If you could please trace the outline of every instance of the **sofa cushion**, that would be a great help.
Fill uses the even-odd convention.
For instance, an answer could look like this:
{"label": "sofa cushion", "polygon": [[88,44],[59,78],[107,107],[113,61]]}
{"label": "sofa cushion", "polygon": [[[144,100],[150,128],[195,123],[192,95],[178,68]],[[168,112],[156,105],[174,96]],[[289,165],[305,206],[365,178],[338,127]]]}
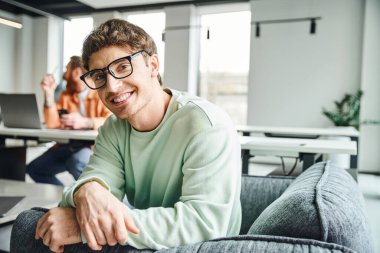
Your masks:
{"label": "sofa cushion", "polygon": [[186,246],[184,246],[168,249],[158,251],[158,253],[191,253],[195,252],[200,253],[217,253],[221,252],[230,253],[247,253],[245,252],[260,253],[264,252],[267,253],[292,253],[296,252],[309,253],[355,253],[352,250],[340,245],[318,241],[310,239],[300,239],[287,237],[252,235],[243,235],[239,236],[222,238]]}
{"label": "sofa cushion", "polygon": [[[253,235],[243,235],[245,236],[226,237],[203,242],[156,251],[148,249],[136,249],[128,245],[122,246],[118,244],[114,246],[103,246],[100,252],[115,253],[150,253],[154,252],[161,253],[217,253],[222,252],[235,253],[255,252],[260,253],[264,252],[269,253],[275,252],[290,253],[298,252],[307,253],[354,253],[351,250],[342,246],[330,243],[326,243],[309,239],[301,239],[285,237]],[[35,231],[37,221],[48,209],[36,208],[22,212],[18,217],[13,225],[15,229],[12,232],[10,252],[50,252],[46,246],[42,244],[41,240],[35,240],[33,231]],[[72,245],[65,245],[65,253],[92,252],[96,252],[89,249],[87,244],[79,243]]]}
{"label": "sofa cushion", "polygon": [[349,174],[344,170],[333,165],[329,162],[324,162],[313,165],[292,182],[292,183],[281,196],[264,210],[251,227],[248,234],[274,235],[301,238],[308,238],[337,244],[345,246],[359,252],[373,252],[372,242],[367,221],[363,198],[357,184]]}
{"label": "sofa cushion", "polygon": [[262,212],[267,207],[278,198],[281,196],[281,195],[291,183],[294,179],[293,177],[283,176],[258,176],[242,175],[241,190],[241,197],[240,195],[242,210],[242,220],[241,229],[239,234],[247,234],[248,231],[253,223]]}

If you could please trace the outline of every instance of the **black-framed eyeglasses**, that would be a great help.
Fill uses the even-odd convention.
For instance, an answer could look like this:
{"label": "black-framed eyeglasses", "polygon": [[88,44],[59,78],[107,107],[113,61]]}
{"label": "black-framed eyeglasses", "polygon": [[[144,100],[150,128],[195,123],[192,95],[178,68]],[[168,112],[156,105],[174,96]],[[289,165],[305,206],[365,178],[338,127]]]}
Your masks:
{"label": "black-framed eyeglasses", "polygon": [[88,72],[81,76],[80,79],[85,82],[88,87],[95,90],[100,88],[106,85],[107,79],[107,72],[116,79],[121,79],[125,78],[129,76],[133,73],[132,59],[139,55],[140,53],[145,52],[148,54],[145,50],[140,50],[130,55],[122,57],[111,62],[105,68],[101,69],[95,69]]}

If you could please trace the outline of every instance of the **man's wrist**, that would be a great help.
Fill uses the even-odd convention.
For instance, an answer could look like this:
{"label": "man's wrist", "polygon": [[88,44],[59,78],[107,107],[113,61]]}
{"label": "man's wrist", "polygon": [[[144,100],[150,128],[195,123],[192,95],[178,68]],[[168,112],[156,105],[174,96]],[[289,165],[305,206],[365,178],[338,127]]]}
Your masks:
{"label": "man's wrist", "polygon": [[77,198],[79,190],[84,184],[83,184],[79,186],[74,190],[73,197],[73,201],[75,208],[77,205]]}
{"label": "man's wrist", "polygon": [[48,108],[52,107],[54,104],[54,97],[49,95],[45,95],[44,106]]}
{"label": "man's wrist", "polygon": [[94,129],[94,120],[92,118],[88,118],[87,122],[86,123],[86,128],[89,129]]}
{"label": "man's wrist", "polygon": [[83,189],[83,187],[88,184],[96,181],[92,180],[88,180],[90,181],[87,181],[83,183],[76,187],[76,188],[73,193],[73,200],[75,207],[77,204],[77,200],[79,197],[78,198],[81,189],[82,191]]}
{"label": "man's wrist", "polygon": [[76,187],[76,188],[73,193],[73,201],[75,206],[77,206],[77,201],[80,197],[80,194],[79,194],[84,188],[85,187],[91,185],[89,184],[94,184],[96,183],[102,187],[106,189],[108,188],[96,179],[91,179],[91,180],[83,182],[83,183]]}

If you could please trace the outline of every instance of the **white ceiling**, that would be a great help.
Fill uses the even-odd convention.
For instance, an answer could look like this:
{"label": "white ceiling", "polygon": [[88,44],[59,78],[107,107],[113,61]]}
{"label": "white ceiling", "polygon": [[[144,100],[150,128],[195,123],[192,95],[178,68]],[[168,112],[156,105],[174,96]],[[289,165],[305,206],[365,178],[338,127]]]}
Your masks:
{"label": "white ceiling", "polygon": [[[178,2],[178,0],[78,0],[78,1],[83,3],[96,9],[106,8],[121,7],[139,5],[145,5],[161,3],[167,3]],[[189,0],[181,0],[184,1],[191,1]]]}

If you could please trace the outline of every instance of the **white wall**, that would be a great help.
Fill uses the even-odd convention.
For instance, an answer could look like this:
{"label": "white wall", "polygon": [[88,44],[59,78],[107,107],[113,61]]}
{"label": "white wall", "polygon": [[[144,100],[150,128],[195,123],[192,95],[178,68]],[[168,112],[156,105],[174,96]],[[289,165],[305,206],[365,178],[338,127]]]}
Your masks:
{"label": "white wall", "polygon": [[200,31],[199,20],[196,14],[196,8],[192,5],[182,5],[180,6],[165,7],[166,19],[165,42],[165,70],[163,84],[166,86],[179,90],[187,91],[193,94],[197,94],[197,78],[199,59],[199,35]]}
{"label": "white wall", "polygon": [[[0,25],[0,74],[1,78],[0,83],[0,92],[4,92],[8,93],[14,91],[12,85],[15,81],[14,69],[15,65],[15,60],[14,56],[16,51],[16,45],[15,45],[17,29],[4,25]],[[17,17],[9,13],[0,10],[0,15],[5,18],[8,18],[12,20],[17,20]]]}
{"label": "white wall", "polygon": [[98,26],[106,21],[110,19],[117,18],[122,18],[122,14],[120,12],[116,11],[111,11],[107,12],[103,12],[97,13],[92,14],[94,24],[94,28]]}
{"label": "white wall", "polygon": [[313,35],[309,33],[310,22],[271,24],[261,24],[261,37],[255,38],[255,24],[251,29],[251,47],[248,104],[248,123],[256,125],[320,127],[333,125],[321,113],[323,107],[334,109],[333,101],[342,98],[345,93],[354,93],[359,89],[361,73],[361,56],[364,0],[267,0],[265,1],[251,1],[252,21],[301,18],[313,16],[320,16],[322,20],[317,21],[317,32]]}
{"label": "white wall", "polygon": [[48,66],[48,40],[47,35],[49,30],[48,19],[44,17],[34,18],[34,27],[35,25],[33,41],[34,45],[40,45],[35,47],[34,52],[34,65],[33,70],[35,74],[33,78],[33,85],[35,91],[38,95],[39,104],[43,104],[42,92],[39,83],[43,75],[49,71]]}
{"label": "white wall", "polygon": [[41,112],[42,110],[43,98],[41,89],[39,83],[44,74],[59,68],[55,76],[59,81],[59,75],[61,75],[63,51],[63,20],[55,17],[43,17],[33,18],[27,15],[20,15],[16,16],[6,12],[1,12],[2,16],[21,22],[23,25],[23,29],[17,29],[10,27],[0,25],[0,38],[1,42],[0,49],[0,75],[3,77],[0,85],[0,92],[31,93],[36,93]]}
{"label": "white wall", "polygon": [[[255,38],[255,25],[251,30],[251,67],[249,81],[249,96],[248,123],[259,125],[308,126],[329,126],[333,125],[321,113],[322,107],[333,109],[333,101],[342,97],[344,93],[354,93],[361,87],[364,91],[361,115],[361,119],[380,119],[380,70],[380,49],[380,0],[273,0],[257,1],[251,0],[252,20],[286,19],[313,16],[321,16],[323,20],[317,21],[317,33],[313,35],[309,34],[310,22],[261,25],[261,38]],[[39,82],[45,72],[51,72],[55,65],[59,64],[62,53],[59,44],[62,40],[63,20],[51,18],[32,18],[25,16],[17,16],[1,11],[2,16],[25,22],[23,30],[0,25],[0,75],[2,79],[0,83],[0,92],[29,92],[34,90],[38,95],[42,107],[42,99]],[[166,27],[188,27],[188,29],[174,29],[166,32],[165,69],[165,85],[178,89],[196,93],[197,63],[198,24],[195,7],[190,5],[166,7]],[[380,172],[380,126],[362,125],[361,130],[359,165],[360,170]],[[118,12],[94,14],[94,23],[98,24],[110,18],[120,17]],[[27,70],[22,76],[18,70],[18,65]],[[363,25],[365,29],[363,44]]]}
{"label": "white wall", "polygon": [[15,66],[14,64],[15,74],[14,91],[22,93],[22,92],[33,93],[34,89],[34,85],[33,81],[34,73],[33,68],[34,64],[33,59],[34,46],[33,39],[33,18],[27,15],[20,15],[18,19],[23,25],[22,29],[17,30],[15,43],[16,49],[14,57],[15,59]]}
{"label": "white wall", "polygon": [[[363,54],[362,76],[361,85],[364,94],[361,105],[361,121],[368,120],[375,120],[380,121],[380,37],[380,0],[366,0],[365,11]],[[359,154],[359,170],[380,173],[380,125],[361,125],[360,130],[360,150],[364,150]]]}
{"label": "white wall", "polygon": [[[33,35],[30,39],[32,45],[31,49],[33,53],[32,66],[32,75],[28,83],[36,94],[41,114],[42,116],[43,102],[43,93],[40,86],[40,82],[42,78],[46,73],[50,73],[54,74],[56,81],[59,82],[62,74],[63,60],[63,19],[55,17],[39,17],[37,18],[33,18]],[[24,88],[23,92],[27,92],[28,90]],[[24,53],[24,59],[26,56]]]}
{"label": "white wall", "polygon": [[[8,17],[22,23],[23,25],[22,29],[17,29],[1,25],[0,24],[1,47],[0,46],[1,53],[1,66],[0,71],[4,72],[1,77],[5,77],[5,81],[1,87],[1,91],[21,93],[32,92],[35,90],[34,83],[34,59],[35,45],[33,38],[35,37],[34,24],[35,19],[31,18],[30,16],[24,15],[16,16],[8,13]],[[39,49],[46,50],[46,47],[36,47]],[[47,34],[45,30],[43,34]],[[13,18],[9,17],[13,15]],[[36,44],[40,46],[42,44]]]}

